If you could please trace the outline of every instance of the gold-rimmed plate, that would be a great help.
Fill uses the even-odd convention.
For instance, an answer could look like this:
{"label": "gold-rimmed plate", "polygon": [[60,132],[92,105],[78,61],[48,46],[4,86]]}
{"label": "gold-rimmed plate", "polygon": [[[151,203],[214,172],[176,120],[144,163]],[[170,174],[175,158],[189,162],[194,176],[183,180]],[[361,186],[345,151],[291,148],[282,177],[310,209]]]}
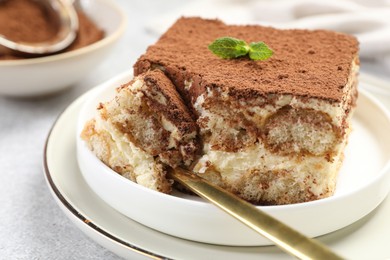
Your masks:
{"label": "gold-rimmed plate", "polygon": [[[81,107],[97,88],[76,101],[64,111],[55,124],[48,138],[45,153],[45,170],[48,183],[54,197],[67,216],[81,229],[96,241],[116,253],[131,259],[142,256],[181,259],[198,259],[207,255],[211,255],[216,259],[284,259],[289,257],[274,247],[266,247],[220,246],[193,242],[167,235],[144,226],[126,217],[112,208],[91,190],[83,178],[77,164],[76,153],[77,120]],[[390,216],[390,202],[388,198],[380,207],[367,217],[352,225],[333,233],[319,238],[323,242],[329,246],[335,251],[348,258],[362,258],[366,257],[383,258],[388,257],[386,241],[388,241],[390,232],[390,224],[387,220]],[[365,94],[361,94],[360,100],[368,102],[369,106],[363,104],[356,114],[355,132],[362,132],[363,136],[359,135],[355,137],[351,136],[349,147],[356,150],[355,143],[363,146],[360,160],[364,163],[381,162],[382,168],[378,165],[380,170],[386,170],[386,159],[389,155],[383,147],[386,143],[388,133],[386,126],[374,124],[380,115],[387,114],[380,110],[381,106],[373,101]],[[388,177],[381,179],[382,185],[376,187],[376,195],[387,194],[388,188]],[[370,203],[367,197],[361,197],[356,204],[343,205],[351,212],[366,203]],[[322,216],[318,214],[318,218],[311,220],[321,226]],[[379,175],[378,169],[368,169],[368,174]],[[381,148],[375,153],[369,150],[370,147]],[[328,214],[340,214],[336,210]],[[348,162],[348,156],[345,163],[357,163],[354,161]],[[368,146],[372,141],[376,142]],[[365,185],[355,183],[353,185]],[[377,200],[382,201],[383,197]],[[377,206],[373,204],[373,209]]]}

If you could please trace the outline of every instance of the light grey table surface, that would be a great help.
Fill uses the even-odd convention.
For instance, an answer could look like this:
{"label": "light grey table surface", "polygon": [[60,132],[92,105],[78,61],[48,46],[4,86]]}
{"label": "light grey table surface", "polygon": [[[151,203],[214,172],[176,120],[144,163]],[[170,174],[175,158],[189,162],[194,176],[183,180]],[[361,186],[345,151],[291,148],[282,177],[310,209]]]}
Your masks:
{"label": "light grey table surface", "polygon": [[[128,13],[128,27],[124,36],[107,60],[75,86],[59,94],[50,97],[31,99],[20,99],[0,97],[0,259],[119,259],[115,255],[86,237],[80,230],[76,228],[57,206],[49,191],[45,182],[42,166],[44,144],[48,133],[53,123],[62,110],[83,93],[95,86],[126,70],[131,70],[132,65],[145,50],[147,46],[155,42],[158,36],[150,34],[145,30],[145,26],[148,21],[164,12],[183,5],[184,1],[174,0],[155,1],[135,0],[115,0]],[[363,63],[363,71],[373,72],[384,79],[389,79],[389,72],[382,70],[376,64]]]}
{"label": "light grey table surface", "polygon": [[134,62],[145,50],[147,46],[155,42],[158,37],[145,31],[144,24],[153,18],[184,3],[178,0],[151,1],[135,0],[116,0],[117,4],[128,14],[128,26],[125,34],[112,53],[103,64],[99,65],[92,73],[72,88],[51,97],[32,99],[20,99],[0,97],[0,259],[119,259],[115,255],[86,237],[81,231],[77,229],[58,207],[53,199],[45,182],[42,165],[44,144],[48,133],[55,120],[62,111],[80,95],[95,86],[126,70],[130,71]]}

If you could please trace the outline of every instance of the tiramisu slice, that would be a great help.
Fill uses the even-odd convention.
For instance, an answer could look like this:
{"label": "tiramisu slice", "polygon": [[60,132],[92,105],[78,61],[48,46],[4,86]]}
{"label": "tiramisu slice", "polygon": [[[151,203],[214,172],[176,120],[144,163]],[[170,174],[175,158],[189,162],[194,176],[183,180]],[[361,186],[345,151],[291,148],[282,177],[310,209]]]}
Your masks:
{"label": "tiramisu slice", "polygon": [[194,160],[198,150],[197,135],[197,128],[186,107],[169,79],[159,70],[147,72],[136,77],[129,83],[119,87],[115,98],[107,103],[100,104],[98,111],[98,116],[87,123],[82,133],[82,137],[86,142],[91,150],[108,166],[129,179],[149,188],[167,193],[171,191],[172,181],[166,178],[166,165],[173,167],[181,166],[185,167],[190,165]]}
{"label": "tiramisu slice", "polygon": [[[358,43],[354,37],[339,33],[321,30],[280,30],[268,27],[254,26],[237,26],[227,25],[217,20],[205,20],[198,18],[181,18],[163,35],[155,45],[150,46],[145,54],[140,57],[134,67],[135,76],[153,70],[161,70],[170,78],[185,100],[197,119],[203,151],[193,170],[201,176],[251,202],[265,204],[283,204],[309,201],[327,197],[333,194],[339,169],[343,159],[343,152],[350,129],[350,121],[357,97]],[[241,39],[249,43],[263,41],[274,50],[274,55],[266,61],[253,61],[246,57],[234,59],[222,59],[212,54],[208,49],[208,45],[218,38],[227,36]],[[140,129],[132,129],[136,134]],[[155,96],[153,102],[159,103]],[[119,103],[119,107],[128,107]]]}

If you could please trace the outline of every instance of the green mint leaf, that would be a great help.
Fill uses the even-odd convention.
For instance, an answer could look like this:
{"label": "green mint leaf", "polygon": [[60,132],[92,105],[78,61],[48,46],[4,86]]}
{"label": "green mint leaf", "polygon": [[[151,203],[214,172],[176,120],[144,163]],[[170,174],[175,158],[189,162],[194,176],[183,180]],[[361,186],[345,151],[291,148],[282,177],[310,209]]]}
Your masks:
{"label": "green mint leaf", "polygon": [[224,59],[231,59],[247,55],[248,54],[250,59],[255,60],[265,60],[269,58],[273,55],[273,50],[268,47],[264,42],[253,42],[248,45],[245,41],[231,37],[221,37],[216,40],[208,46],[209,50],[216,55]]}
{"label": "green mint leaf", "polygon": [[253,60],[265,60],[269,58],[273,55],[273,50],[268,47],[264,42],[256,42],[258,43],[252,42],[249,46],[249,57]]}
{"label": "green mint leaf", "polygon": [[209,45],[208,48],[216,55],[224,59],[230,59],[235,58],[246,55],[249,51],[249,47],[246,42],[235,38],[229,37],[221,37],[223,38],[219,38]]}

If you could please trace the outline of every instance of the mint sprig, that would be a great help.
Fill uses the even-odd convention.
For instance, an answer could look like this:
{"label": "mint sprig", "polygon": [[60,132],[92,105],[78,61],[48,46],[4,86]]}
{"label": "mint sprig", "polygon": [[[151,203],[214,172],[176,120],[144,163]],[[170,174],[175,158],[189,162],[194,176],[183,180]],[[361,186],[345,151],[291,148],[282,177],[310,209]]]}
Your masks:
{"label": "mint sprig", "polygon": [[269,58],[273,55],[273,51],[263,42],[253,42],[248,45],[245,41],[231,37],[222,37],[217,39],[212,43],[208,47],[210,51],[219,57],[226,59],[231,59],[248,55],[250,59],[255,60],[265,60]]}

